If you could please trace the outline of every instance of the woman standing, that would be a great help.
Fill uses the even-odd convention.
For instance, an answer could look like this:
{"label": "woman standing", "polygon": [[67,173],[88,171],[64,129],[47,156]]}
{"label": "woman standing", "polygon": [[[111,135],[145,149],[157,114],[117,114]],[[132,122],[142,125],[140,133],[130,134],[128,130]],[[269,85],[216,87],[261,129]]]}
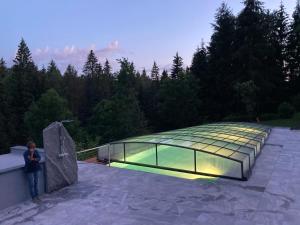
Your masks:
{"label": "woman standing", "polygon": [[40,201],[39,196],[39,188],[38,190],[39,184],[39,172],[41,169],[39,162],[41,159],[40,155],[36,149],[36,146],[34,142],[31,141],[27,143],[27,151],[24,152],[23,157],[24,155],[25,165],[25,173],[26,173],[29,185],[30,192],[33,202],[37,202]]}

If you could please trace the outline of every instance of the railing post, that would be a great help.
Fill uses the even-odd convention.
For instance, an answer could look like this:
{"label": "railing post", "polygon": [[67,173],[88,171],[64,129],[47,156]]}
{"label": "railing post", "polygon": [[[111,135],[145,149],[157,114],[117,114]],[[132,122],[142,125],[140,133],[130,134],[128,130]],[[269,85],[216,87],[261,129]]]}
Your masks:
{"label": "railing post", "polygon": [[245,179],[243,166],[244,166],[242,161],[241,163],[241,175],[242,179]]}
{"label": "railing post", "polygon": [[157,144],[155,144],[156,154],[156,166],[158,166],[158,153]]}
{"label": "railing post", "polygon": [[110,163],[110,143],[108,146],[108,155],[109,167],[111,166]]}
{"label": "railing post", "polygon": [[126,154],[125,147],[125,143],[123,143],[123,149],[124,159],[124,163],[126,160]]}
{"label": "railing post", "polygon": [[194,150],[194,171],[197,172],[197,168],[196,159],[196,150]]}

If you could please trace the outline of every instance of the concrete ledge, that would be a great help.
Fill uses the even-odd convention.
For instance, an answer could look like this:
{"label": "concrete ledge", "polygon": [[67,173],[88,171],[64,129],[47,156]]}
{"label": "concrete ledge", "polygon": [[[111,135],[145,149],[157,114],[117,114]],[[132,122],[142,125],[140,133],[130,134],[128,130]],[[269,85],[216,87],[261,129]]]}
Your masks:
{"label": "concrete ledge", "polygon": [[[24,167],[25,163],[23,157],[23,153],[27,148],[24,146],[15,146],[11,148],[11,153],[2,155],[0,157],[0,182],[1,186],[0,197],[1,201],[0,202],[0,210],[5,208],[22,202],[27,200],[31,198],[30,195],[27,179],[24,171]],[[41,165],[42,169],[40,173],[39,182],[39,186],[40,194],[45,193],[44,168],[44,153],[42,149],[38,149],[39,153],[41,153]]]}
{"label": "concrete ledge", "polygon": [[[0,174],[8,172],[16,169],[23,168],[25,164],[23,157],[23,153],[28,149],[24,146],[13,146],[15,147],[11,147],[10,150],[11,151],[9,154],[5,154],[0,156]],[[45,159],[44,150],[39,148],[37,149],[41,156],[41,163],[44,163]]]}

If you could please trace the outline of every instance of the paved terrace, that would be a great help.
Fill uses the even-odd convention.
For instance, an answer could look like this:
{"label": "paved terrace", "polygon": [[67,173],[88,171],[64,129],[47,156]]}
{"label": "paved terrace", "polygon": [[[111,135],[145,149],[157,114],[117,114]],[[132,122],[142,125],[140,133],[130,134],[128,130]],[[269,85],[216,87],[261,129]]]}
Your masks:
{"label": "paved terrace", "polygon": [[[93,224],[108,225],[197,225],[201,224],[210,225],[266,225],[273,224],[300,225],[300,132],[278,128],[273,130],[260,156],[257,160],[250,180],[246,182],[219,179],[213,182],[194,180],[188,180],[160,175],[114,168],[108,168],[102,165],[82,163],[79,164],[79,180],[78,184],[68,187],[54,193],[42,195],[42,204],[37,205],[29,201],[0,211],[0,225],[13,224],[57,225],[64,224],[93,225]],[[1,188],[9,188],[5,184],[1,184]]]}

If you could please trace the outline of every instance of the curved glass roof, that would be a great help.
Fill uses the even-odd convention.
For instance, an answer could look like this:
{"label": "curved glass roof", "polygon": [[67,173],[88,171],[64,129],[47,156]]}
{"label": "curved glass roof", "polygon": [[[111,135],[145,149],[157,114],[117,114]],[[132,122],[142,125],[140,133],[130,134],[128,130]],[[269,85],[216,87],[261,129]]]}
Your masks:
{"label": "curved glass roof", "polygon": [[248,123],[235,123],[230,122],[226,123],[216,123],[197,126],[136,137],[130,138],[115,142],[110,143],[111,155],[111,160],[121,162],[172,170],[185,172],[245,180],[249,177],[256,158],[259,154],[264,143],[270,131],[269,127],[258,124]]}

